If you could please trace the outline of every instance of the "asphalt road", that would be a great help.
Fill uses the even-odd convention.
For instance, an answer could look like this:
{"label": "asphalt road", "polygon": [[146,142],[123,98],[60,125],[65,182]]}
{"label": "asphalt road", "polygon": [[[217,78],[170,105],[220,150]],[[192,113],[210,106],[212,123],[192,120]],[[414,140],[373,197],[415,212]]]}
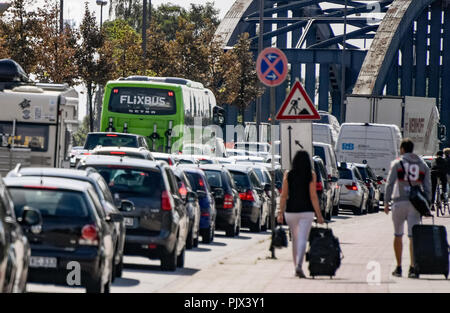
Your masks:
{"label": "asphalt road", "polygon": [[[111,293],[153,293],[176,283],[181,279],[187,276],[191,276],[217,263],[231,255],[242,252],[259,243],[266,241],[269,249],[270,240],[270,232],[252,233],[245,229],[240,232],[240,237],[230,238],[225,237],[225,232],[221,231],[217,231],[213,244],[203,244],[200,242],[199,247],[186,251],[184,268],[178,269],[174,272],[164,272],[160,270],[160,261],[156,260],[152,260],[142,257],[125,256],[124,261],[124,268],[122,278],[117,278],[111,288]],[[81,293],[86,292],[84,288],[63,287],[59,286],[30,283],[27,286],[27,292],[31,292],[72,293],[76,292]]]}

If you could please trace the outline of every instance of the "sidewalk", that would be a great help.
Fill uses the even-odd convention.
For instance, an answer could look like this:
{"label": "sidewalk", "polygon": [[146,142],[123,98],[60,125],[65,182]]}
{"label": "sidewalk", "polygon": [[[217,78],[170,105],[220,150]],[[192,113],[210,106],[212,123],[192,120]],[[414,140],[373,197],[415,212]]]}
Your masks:
{"label": "sidewalk", "polygon": [[[450,281],[445,279],[443,275],[421,275],[421,279],[410,279],[406,277],[409,266],[409,240],[404,235],[403,266],[403,278],[392,277],[391,273],[395,267],[395,259],[393,249],[393,229],[391,215],[387,216],[382,212],[378,213],[363,216],[341,215],[330,225],[335,235],[339,238],[344,255],[341,266],[333,279],[326,277],[321,277],[314,279],[300,279],[294,276],[294,270],[291,246],[276,251],[277,260],[270,259],[271,254],[268,250],[270,243],[269,236],[250,249],[243,251],[237,251],[232,255],[190,277],[185,278],[167,286],[157,292],[214,293],[300,293],[304,292],[331,293],[338,292],[347,293],[432,292],[450,292]],[[435,218],[436,224],[443,225],[450,229],[450,218]],[[309,277],[308,263],[303,263],[303,270]],[[431,223],[431,219],[426,219],[425,224]],[[368,284],[368,276],[374,283]],[[375,275],[377,267],[379,275]]]}

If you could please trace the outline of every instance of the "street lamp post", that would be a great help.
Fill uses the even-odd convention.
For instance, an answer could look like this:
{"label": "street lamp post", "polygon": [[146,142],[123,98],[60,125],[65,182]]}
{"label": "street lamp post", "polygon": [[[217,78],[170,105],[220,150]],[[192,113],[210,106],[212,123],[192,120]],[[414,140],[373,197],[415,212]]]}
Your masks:
{"label": "street lamp post", "polygon": [[103,6],[107,4],[108,1],[106,0],[96,0],[96,4],[101,6],[100,15],[100,29],[102,28],[103,14]]}
{"label": "street lamp post", "polygon": [[145,63],[146,55],[146,38],[147,20],[147,0],[143,0],[143,8],[142,27],[142,41],[143,59]]}
{"label": "street lamp post", "polygon": [[344,17],[344,29],[343,38],[341,63],[342,61],[341,68],[341,106],[340,115],[341,121],[339,122],[343,123],[345,119],[345,94],[346,86],[345,59],[346,40],[347,22],[347,14],[348,0],[345,0]]}
{"label": "street lamp post", "polygon": [[62,35],[64,26],[63,16],[64,4],[64,0],[60,0],[60,32]]}

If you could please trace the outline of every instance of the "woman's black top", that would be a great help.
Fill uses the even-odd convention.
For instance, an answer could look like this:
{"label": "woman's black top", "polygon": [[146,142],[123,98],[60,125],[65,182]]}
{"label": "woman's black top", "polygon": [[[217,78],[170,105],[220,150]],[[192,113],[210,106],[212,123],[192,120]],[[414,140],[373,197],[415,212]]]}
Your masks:
{"label": "woman's black top", "polygon": [[311,201],[309,187],[311,181],[304,177],[299,177],[294,171],[290,171],[287,178],[288,182],[288,196],[287,203],[286,212],[292,213],[315,212]]}

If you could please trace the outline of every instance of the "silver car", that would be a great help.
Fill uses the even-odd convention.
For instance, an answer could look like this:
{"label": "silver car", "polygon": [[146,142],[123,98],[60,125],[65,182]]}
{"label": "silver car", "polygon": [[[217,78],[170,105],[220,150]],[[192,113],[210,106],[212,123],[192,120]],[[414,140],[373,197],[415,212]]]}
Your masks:
{"label": "silver car", "polygon": [[338,167],[339,173],[339,178],[338,183],[340,192],[340,196],[339,205],[341,209],[348,209],[352,210],[355,215],[359,215],[368,213],[368,206],[369,190],[365,184],[361,175],[356,166],[352,163],[347,163],[341,162]]}

